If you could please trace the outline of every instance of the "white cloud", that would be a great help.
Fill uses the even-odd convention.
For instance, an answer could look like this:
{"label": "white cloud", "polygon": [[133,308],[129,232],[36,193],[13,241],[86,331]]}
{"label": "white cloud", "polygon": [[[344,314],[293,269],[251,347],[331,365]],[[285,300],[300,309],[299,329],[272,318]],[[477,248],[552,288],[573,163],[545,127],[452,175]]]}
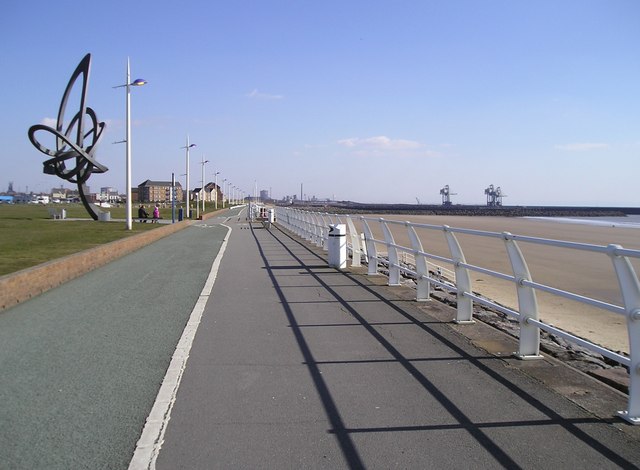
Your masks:
{"label": "white cloud", "polygon": [[269,94],[260,92],[256,89],[255,89],[250,92],[251,93],[246,94],[247,97],[252,99],[269,100],[279,100],[284,99],[284,96],[282,95]]}
{"label": "white cloud", "polygon": [[605,143],[572,143],[570,144],[556,145],[555,148],[561,150],[576,152],[593,150],[607,148],[610,146]]}
{"label": "white cloud", "polygon": [[41,124],[55,129],[57,124],[57,119],[53,118],[46,117],[42,119]]}
{"label": "white cloud", "polygon": [[363,138],[351,138],[343,139],[338,141],[339,144],[349,148],[355,148],[377,150],[406,150],[417,149],[423,147],[419,142],[401,139],[392,139],[386,136],[373,136],[375,137]]}
{"label": "white cloud", "polygon": [[393,139],[386,136],[372,136],[374,137],[361,138],[355,137],[342,139],[336,142],[340,145],[347,148],[351,154],[361,157],[426,157],[431,158],[441,156],[440,153],[429,149],[423,144],[417,141],[402,139]]}

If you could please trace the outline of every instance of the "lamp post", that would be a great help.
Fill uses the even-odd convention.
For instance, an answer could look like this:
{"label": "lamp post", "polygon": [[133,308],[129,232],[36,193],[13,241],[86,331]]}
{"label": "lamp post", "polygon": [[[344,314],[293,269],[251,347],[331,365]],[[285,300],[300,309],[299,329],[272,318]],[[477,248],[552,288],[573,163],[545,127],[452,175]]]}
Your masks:
{"label": "lamp post", "polygon": [[190,218],[190,193],[189,186],[190,182],[189,177],[189,149],[196,146],[196,144],[189,144],[189,137],[187,134],[186,146],[180,148],[186,149],[186,194],[185,198],[186,204],[186,218]]}
{"label": "lamp post", "polygon": [[225,207],[225,200],[227,195],[226,192],[226,184],[227,178],[223,179],[223,187],[222,196],[222,200],[223,210]]}
{"label": "lamp post", "polygon": [[128,57],[127,60],[126,82],[125,84],[113,87],[114,88],[126,87],[126,136],[125,140],[126,146],[126,230],[132,230],[132,210],[131,177],[131,135],[130,102],[130,88],[133,86],[142,86],[148,83],[145,79],[137,79],[132,82],[130,80],[130,62]]}
{"label": "lamp post", "polygon": [[202,211],[204,215],[205,207],[205,164],[209,162],[208,160],[204,160],[204,156],[203,154],[201,163],[202,165],[202,185],[201,189],[202,201]]}
{"label": "lamp post", "polygon": [[214,186],[215,194],[214,198],[215,202],[215,210],[219,209],[218,208],[218,200],[217,196],[218,192],[217,179],[217,175],[221,172],[215,172],[214,175]]}
{"label": "lamp post", "polygon": [[175,175],[172,171],[171,184],[171,193],[172,213],[172,224],[175,223],[175,198],[176,194],[175,189]]}

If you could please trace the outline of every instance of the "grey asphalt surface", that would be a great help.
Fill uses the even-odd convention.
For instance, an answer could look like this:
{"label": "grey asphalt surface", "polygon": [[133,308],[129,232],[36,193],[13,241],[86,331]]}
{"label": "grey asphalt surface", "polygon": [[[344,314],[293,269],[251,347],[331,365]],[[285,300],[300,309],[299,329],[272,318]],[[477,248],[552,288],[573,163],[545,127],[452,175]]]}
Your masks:
{"label": "grey asphalt surface", "polygon": [[389,289],[363,275],[340,272],[327,266],[325,254],[276,229],[232,221],[233,230],[214,287],[199,325],[156,465],[157,469],[422,468],[635,468],[640,461],[640,445],[610,424],[600,420],[501,360],[473,347],[468,340],[409,301],[394,298]]}
{"label": "grey asphalt surface", "polygon": [[187,228],[0,314],[0,469],[127,469],[139,436],[184,326],[202,289],[214,259],[228,230],[210,221],[204,221]]}
{"label": "grey asphalt surface", "polygon": [[[230,240],[197,332],[155,467],[160,469],[271,468],[633,468],[640,462],[640,445],[609,423],[601,421],[503,361],[476,348],[453,329],[364,275],[344,273],[328,267],[324,254],[274,227],[270,231],[236,216],[206,220],[0,314],[0,469],[101,468],[118,469],[127,467],[170,360],[224,238]],[[221,221],[233,228],[229,236]]]}

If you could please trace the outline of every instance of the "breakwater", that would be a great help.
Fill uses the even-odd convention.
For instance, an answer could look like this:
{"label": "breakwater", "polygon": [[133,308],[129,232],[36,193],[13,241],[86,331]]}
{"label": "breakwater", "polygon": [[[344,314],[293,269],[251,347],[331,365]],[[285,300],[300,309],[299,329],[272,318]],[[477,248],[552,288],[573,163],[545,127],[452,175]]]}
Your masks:
{"label": "breakwater", "polygon": [[296,208],[336,213],[364,214],[368,213],[385,214],[432,215],[483,216],[517,217],[622,217],[632,214],[640,214],[640,208],[598,207],[543,206],[511,206],[441,205],[395,204],[370,204],[351,202],[327,202],[315,204],[311,203],[295,204]]}

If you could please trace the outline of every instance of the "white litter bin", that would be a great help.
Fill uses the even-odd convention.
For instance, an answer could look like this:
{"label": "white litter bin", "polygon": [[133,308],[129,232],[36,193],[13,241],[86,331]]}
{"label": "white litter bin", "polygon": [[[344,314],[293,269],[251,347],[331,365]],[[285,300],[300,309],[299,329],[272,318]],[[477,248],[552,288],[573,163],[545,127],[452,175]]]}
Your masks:
{"label": "white litter bin", "polygon": [[347,253],[346,230],[346,224],[334,224],[329,225],[328,244],[328,261],[330,266],[341,269],[345,269],[347,266]]}

